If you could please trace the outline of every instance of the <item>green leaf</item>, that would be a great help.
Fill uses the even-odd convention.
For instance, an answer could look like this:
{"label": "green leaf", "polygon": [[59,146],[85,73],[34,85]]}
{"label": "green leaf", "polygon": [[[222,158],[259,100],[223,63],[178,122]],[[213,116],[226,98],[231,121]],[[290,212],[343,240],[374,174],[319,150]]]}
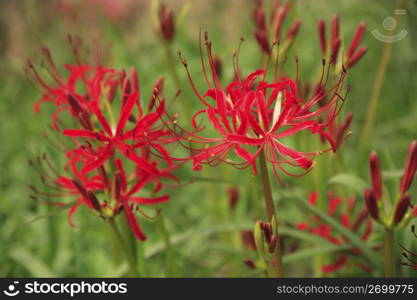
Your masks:
{"label": "green leaf", "polygon": [[30,274],[34,277],[47,277],[45,278],[58,277],[39,257],[37,257],[27,250],[22,248],[15,248],[9,252],[9,256],[18,263],[28,270]]}
{"label": "green leaf", "polygon": [[376,269],[381,270],[384,264],[381,258],[377,256],[375,252],[370,248],[354,233],[350,230],[345,227],[339,222],[330,216],[311,205],[303,199],[299,198],[296,198],[302,205],[325,222],[332,226],[336,230],[348,238],[351,244],[356,247],[360,249],[363,253],[363,255],[367,257],[372,264]]}
{"label": "green leaf", "polygon": [[[206,238],[206,237],[216,233],[229,232],[238,232],[243,230],[252,229],[255,223],[249,222],[243,223],[228,223],[215,225],[213,226],[190,230],[186,232],[170,236],[172,245],[180,244],[186,242],[187,240],[199,238]],[[279,234],[287,235],[297,239],[304,240],[304,241],[319,244],[323,246],[329,246],[333,244],[319,236],[315,235],[299,230],[282,226],[279,226]],[[149,258],[165,250],[165,245],[162,241],[155,244],[146,248],[145,258]]]}
{"label": "green leaf", "polygon": [[335,183],[340,184],[342,184],[350,188],[360,195],[363,193],[367,186],[366,182],[360,178],[354,175],[345,173],[341,173],[334,176],[329,180],[329,184]]}
{"label": "green leaf", "polygon": [[284,263],[298,262],[299,260],[306,259],[318,255],[322,255],[326,253],[337,252],[347,250],[353,247],[349,244],[345,245],[342,246],[332,244],[327,246],[313,247],[315,248],[299,251],[298,251],[294,253],[286,255],[282,258]]}

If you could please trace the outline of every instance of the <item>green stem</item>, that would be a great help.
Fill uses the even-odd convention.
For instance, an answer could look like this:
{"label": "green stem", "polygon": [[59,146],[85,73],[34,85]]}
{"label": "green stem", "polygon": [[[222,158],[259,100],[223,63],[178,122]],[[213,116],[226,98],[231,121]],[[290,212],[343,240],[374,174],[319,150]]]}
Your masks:
{"label": "green stem", "polygon": [[[384,47],[380,62],[375,77],[374,83],[368,108],[368,112],[364,127],[362,133],[360,143],[362,150],[366,150],[369,142],[369,137],[374,125],[377,106],[387,67],[391,56],[392,51],[393,43],[386,43]],[[399,4],[397,6],[398,9],[403,8],[408,0],[399,0]],[[398,22],[398,17],[397,15],[393,18]]]}
{"label": "green stem", "polygon": [[174,57],[172,54],[171,48],[169,44],[165,42],[164,41],[166,55],[168,67],[177,90],[181,90],[181,84],[177,70]]}
{"label": "green stem", "polygon": [[129,275],[133,277],[139,277],[139,275],[136,268],[135,256],[131,250],[131,248],[128,242],[124,239],[117,226],[113,219],[109,223],[112,231],[114,235],[118,242],[119,246],[124,252],[126,256],[129,266]]}
{"label": "green stem", "polygon": [[384,245],[384,257],[385,273],[385,277],[390,278],[394,277],[394,233],[393,229],[389,228],[385,228]]}
{"label": "green stem", "polygon": [[165,219],[162,213],[158,219],[158,223],[159,227],[165,246],[166,259],[165,264],[165,273],[166,277],[176,276],[176,273],[175,258],[175,254],[174,250],[172,246],[171,240],[169,232],[166,227],[165,220]]}
{"label": "green stem", "polygon": [[[167,63],[172,79],[177,90],[182,90],[182,86],[178,72],[177,73],[176,62],[174,55],[173,57],[171,46],[167,42],[163,42],[165,48],[165,52],[167,60]],[[184,113],[186,118],[189,118],[191,115],[189,108],[186,102],[181,100],[185,100],[183,99],[177,99],[180,100],[182,105],[183,107]]]}
{"label": "green stem", "polygon": [[273,254],[276,261],[275,265],[276,269],[277,277],[284,277],[284,274],[282,264],[282,252],[278,228],[278,220],[277,216],[275,212],[270,181],[264,151],[261,151],[260,158],[259,156],[262,178],[263,190],[267,216],[270,223],[272,221],[273,217],[275,217],[277,225],[276,224],[277,242],[278,240],[275,250]]}

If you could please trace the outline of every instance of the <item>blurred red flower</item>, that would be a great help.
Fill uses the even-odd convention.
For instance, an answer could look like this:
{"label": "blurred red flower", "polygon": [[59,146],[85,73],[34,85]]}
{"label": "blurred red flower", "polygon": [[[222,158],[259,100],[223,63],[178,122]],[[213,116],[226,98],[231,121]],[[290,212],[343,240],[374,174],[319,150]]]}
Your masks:
{"label": "blurred red flower", "polygon": [[[365,207],[363,208],[357,216],[353,216],[354,207],[356,203],[355,198],[346,199],[335,196],[331,191],[328,195],[328,209],[327,214],[332,217],[338,219],[342,225],[353,232],[358,234],[362,240],[367,241],[372,233],[372,222]],[[297,228],[301,230],[306,230],[327,240],[334,244],[339,245],[348,244],[349,240],[332,228],[330,224],[325,223],[316,217],[307,222],[298,223]],[[349,263],[349,255],[341,252],[333,263],[321,266],[324,273],[329,273],[338,271],[338,270]],[[318,192],[312,192],[309,197],[309,204],[315,206],[318,199]],[[353,264],[370,273],[370,267],[361,263],[355,263]],[[362,251],[356,248],[352,248],[348,251],[357,256]]]}

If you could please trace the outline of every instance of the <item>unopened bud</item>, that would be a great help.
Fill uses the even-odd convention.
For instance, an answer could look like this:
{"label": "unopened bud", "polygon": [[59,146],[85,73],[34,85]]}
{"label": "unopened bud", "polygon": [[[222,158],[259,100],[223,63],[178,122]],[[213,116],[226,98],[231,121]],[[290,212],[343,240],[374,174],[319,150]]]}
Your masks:
{"label": "unopened bud", "polygon": [[347,59],[348,58],[351,58],[354,54],[359,45],[363,38],[365,31],[366,26],[365,23],[362,22],[357,28],[352,40],[349,48],[346,54]]}
{"label": "unopened bud", "polygon": [[416,172],[417,166],[417,141],[413,141],[409,146],[406,160],[402,179],[401,182],[399,192],[400,190],[400,194],[403,194],[408,191],[413,181]]}
{"label": "unopened bud", "polygon": [[277,239],[276,235],[272,235],[269,243],[269,249],[268,249],[271,254],[274,252],[277,245]]}
{"label": "unopened bud", "polygon": [[381,173],[380,162],[377,153],[374,151],[370,154],[369,159],[369,163],[372,182],[372,185],[375,196],[377,200],[381,200],[382,198],[383,191],[382,190],[382,182]]}
{"label": "unopened bud", "polygon": [[410,197],[406,194],[400,198],[400,199],[395,210],[394,218],[393,220],[394,224],[396,224],[400,223],[403,219],[408,209],[411,205],[409,199],[410,201]]}
{"label": "unopened bud", "polygon": [[230,209],[234,209],[239,199],[239,189],[238,191],[237,187],[230,187],[227,192],[228,194],[228,204]]}
{"label": "unopened bud", "polygon": [[160,17],[160,26],[162,35],[166,41],[171,42],[173,39],[175,32],[175,25],[173,13],[164,5],[161,6]]}
{"label": "unopened bud", "polygon": [[326,25],[323,19],[320,19],[318,23],[318,33],[320,44],[321,49],[324,56],[326,55],[327,48],[326,33]]}
{"label": "unopened bud", "polygon": [[369,213],[373,219],[378,220],[379,220],[379,211],[376,197],[374,191],[375,190],[369,189],[365,191],[364,196],[366,206]]}
{"label": "unopened bud", "polygon": [[256,266],[254,262],[253,261],[253,260],[246,258],[245,260],[244,258],[244,263],[248,268],[252,269],[256,269]]}

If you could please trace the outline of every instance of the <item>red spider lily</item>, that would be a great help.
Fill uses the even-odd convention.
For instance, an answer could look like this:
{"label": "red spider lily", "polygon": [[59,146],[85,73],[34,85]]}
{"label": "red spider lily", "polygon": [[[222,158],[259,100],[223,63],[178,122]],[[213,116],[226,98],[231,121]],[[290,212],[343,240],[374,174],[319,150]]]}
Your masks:
{"label": "red spider lily", "polygon": [[[88,158],[88,162],[84,166],[82,172],[87,173],[102,166],[117,150],[129,159],[148,172],[155,173],[156,169],[137,154],[136,150],[142,148],[152,148],[171,165],[173,160],[162,145],[174,141],[161,119],[161,117],[165,112],[164,100],[161,100],[157,107],[153,106],[148,108],[156,110],[144,114],[139,96],[139,86],[136,71],[132,70],[129,77],[122,71],[101,67],[92,67],[85,65],[74,66],[66,65],[70,73],[67,79],[63,79],[55,66],[49,53],[46,51],[53,71],[53,76],[58,85],[53,87],[47,84],[32,66],[33,74],[37,81],[46,91],[42,97],[35,105],[35,111],[39,111],[40,104],[46,102],[53,102],[58,108],[53,117],[54,128],[58,130],[59,114],[65,111],[70,112],[73,117],[79,120],[82,129],[64,129],[63,134],[77,139],[81,141],[86,141],[87,145],[81,149]],[[114,100],[117,90],[121,91],[121,106],[119,118],[115,124],[111,124],[102,109],[110,110],[108,114],[111,118],[113,113],[108,107]],[[129,120],[135,123],[130,129],[126,128]],[[80,86],[84,87],[85,93],[79,92]],[[97,145],[94,149],[90,146],[93,141]],[[137,111],[136,117],[132,116],[135,107]],[[98,121],[93,125],[94,119]]]}
{"label": "red spider lily", "polygon": [[[319,135],[329,142],[333,150],[336,150],[335,141],[325,130],[339,113],[344,100],[340,94],[346,73],[341,74],[340,78],[332,88],[320,94],[316,94],[308,99],[300,99],[296,82],[286,77],[272,82],[265,81],[266,71],[258,70],[250,74],[244,79],[240,79],[239,72],[236,68],[235,73],[237,79],[224,88],[220,83],[214,66],[211,46],[206,33],[205,40],[213,83],[208,78],[203,61],[203,73],[209,88],[203,96],[196,89],[188,69],[187,62],[181,58],[187,72],[193,90],[205,107],[193,116],[192,121],[194,128],[198,131],[197,119],[201,116],[205,115],[218,135],[217,137],[201,137],[191,134],[190,141],[199,144],[205,144],[204,148],[193,150],[194,169],[199,170],[204,163],[215,165],[225,161],[238,167],[252,166],[256,175],[256,159],[262,150],[266,154],[267,160],[273,165],[275,174],[278,178],[277,168],[290,176],[299,176],[288,171],[284,166],[299,167],[308,171],[313,164],[313,158],[324,151],[310,152],[303,152],[292,149],[284,144],[284,139],[298,134],[303,131]],[[243,162],[235,163],[228,159],[228,155],[232,150]],[[325,103],[317,104],[326,97],[330,99]]]}
{"label": "red spider lily", "polygon": [[[72,216],[80,206],[85,205],[101,218],[111,221],[122,211],[136,238],[142,240],[146,238],[140,227],[136,218],[136,211],[146,216],[139,206],[157,204],[168,201],[169,196],[150,197],[141,195],[152,186],[152,193],[158,193],[163,187],[162,178],[177,180],[171,173],[176,168],[166,146],[177,140],[167,128],[168,124],[161,119],[165,111],[165,102],[162,95],[162,79],[158,81],[151,97],[163,98],[156,104],[154,100],[149,103],[147,113],[143,110],[139,92],[139,81],[136,71],[132,70],[129,74],[100,66],[94,67],[86,65],[66,66],[70,73],[67,80],[59,73],[48,50],[43,49],[49,64],[50,72],[56,83],[54,86],[47,84],[32,65],[30,65],[35,79],[46,92],[34,107],[38,112],[40,104],[46,102],[53,102],[58,108],[53,117],[54,130],[59,132],[61,127],[63,137],[72,142],[74,146],[70,148],[66,145],[60,148],[65,151],[67,160],[65,167],[68,175],[63,176],[48,163],[50,174],[42,167],[37,168],[43,182],[56,192],[42,192],[32,187],[37,198],[70,196],[75,199],[75,203],[51,202],[47,199],[46,203],[62,206],[69,206],[69,223],[73,225]],[[66,124],[59,116],[64,111],[78,123],[78,127],[68,128]],[[120,107],[117,120],[112,109],[116,106]],[[128,175],[124,168],[125,163],[130,163]],[[165,168],[159,166],[166,163]],[[119,95],[120,103],[116,100]]]}
{"label": "red spider lily", "polygon": [[[171,174],[173,167],[159,170],[158,175],[143,172],[143,170],[135,171],[127,176],[123,163],[120,159],[115,160],[116,170],[113,176],[113,184],[107,184],[108,179],[106,174],[102,172],[98,172],[94,175],[84,176],[82,172],[73,173],[71,168],[68,170],[72,177],[59,175],[55,180],[52,175],[58,172],[50,169],[51,165],[44,156],[43,161],[38,159],[36,164],[32,163],[36,168],[46,186],[54,190],[45,192],[39,190],[32,186],[31,187],[35,194],[34,199],[46,199],[45,203],[56,206],[69,206],[68,219],[70,225],[74,226],[72,219],[79,207],[85,205],[95,214],[106,220],[110,220],[123,211],[129,225],[137,238],[144,241],[146,237],[140,227],[134,212],[138,211],[147,217],[140,208],[140,205],[152,205],[162,203],[169,200],[169,196],[165,195],[156,197],[145,197],[137,195],[149,186],[154,185],[153,193],[158,192],[162,187],[161,178],[168,178],[178,180],[175,176]],[[70,197],[75,199],[75,203],[67,202],[54,202],[49,200],[54,197],[65,198]],[[49,169],[45,169],[42,165],[47,163]]]}
{"label": "red spider lily", "polygon": [[[346,211],[341,211],[341,207],[346,204],[343,203],[346,199],[334,196],[331,192],[328,195],[329,205],[327,214],[334,218],[339,218],[341,224],[351,231],[359,234],[360,228],[364,228],[360,238],[364,241],[367,241],[372,233],[372,222],[368,215],[366,209],[362,209],[359,214],[355,219],[352,219],[352,211],[356,203],[355,199],[348,199],[347,207]],[[311,220],[313,224],[305,222],[298,224],[297,228],[301,230],[306,230],[327,240],[336,245],[341,245],[349,243],[349,240],[345,237],[340,235],[333,229],[331,225],[324,223],[318,218],[315,218]],[[335,261],[330,264],[322,266],[322,272],[327,273],[336,272],[349,262],[349,256],[343,253],[338,255]],[[310,205],[316,205],[318,194],[317,192],[311,192],[309,199]],[[368,272],[370,272],[370,268],[366,265],[355,263],[355,265]],[[362,251],[356,248],[351,248],[350,253],[357,255]]]}

